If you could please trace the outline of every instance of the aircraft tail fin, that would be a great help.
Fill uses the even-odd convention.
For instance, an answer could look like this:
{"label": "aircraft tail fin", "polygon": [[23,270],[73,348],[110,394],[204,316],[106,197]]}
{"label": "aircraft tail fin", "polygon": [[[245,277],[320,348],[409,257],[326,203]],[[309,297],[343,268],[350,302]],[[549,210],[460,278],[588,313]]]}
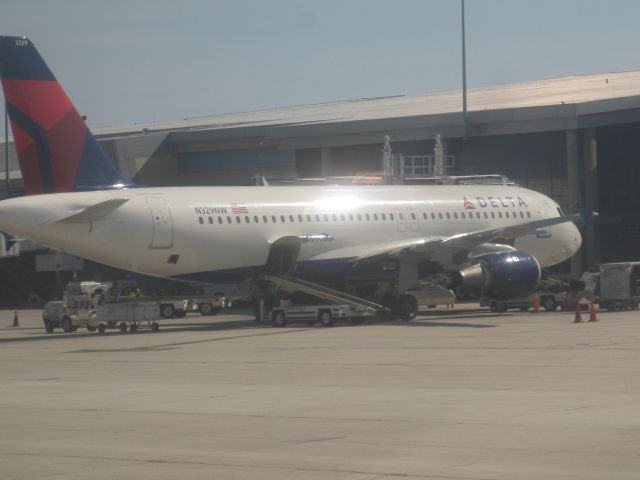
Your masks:
{"label": "aircraft tail fin", "polygon": [[120,174],[101,148],[64,91],[30,40],[25,37],[0,36],[0,77],[22,173],[26,194],[105,189],[132,186]]}

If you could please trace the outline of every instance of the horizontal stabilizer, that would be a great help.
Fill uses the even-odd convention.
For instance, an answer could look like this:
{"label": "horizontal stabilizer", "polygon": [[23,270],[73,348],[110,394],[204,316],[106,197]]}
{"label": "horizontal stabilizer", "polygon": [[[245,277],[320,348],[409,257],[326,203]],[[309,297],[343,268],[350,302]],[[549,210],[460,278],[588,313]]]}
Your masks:
{"label": "horizontal stabilizer", "polygon": [[57,219],[48,223],[68,223],[72,224],[85,223],[90,223],[96,221],[103,220],[110,214],[116,210],[121,206],[128,201],[128,199],[116,198],[117,199],[112,199],[71,212],[63,217]]}
{"label": "horizontal stabilizer", "polygon": [[0,231],[0,235],[2,238],[4,245],[5,251],[7,251],[11,249],[15,244],[21,241],[21,239],[19,239],[8,233]]}

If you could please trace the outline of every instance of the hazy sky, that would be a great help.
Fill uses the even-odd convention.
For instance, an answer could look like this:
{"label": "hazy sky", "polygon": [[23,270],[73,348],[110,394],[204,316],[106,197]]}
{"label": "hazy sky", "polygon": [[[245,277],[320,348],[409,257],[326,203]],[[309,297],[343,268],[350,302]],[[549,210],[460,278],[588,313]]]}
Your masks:
{"label": "hazy sky", "polygon": [[[89,124],[94,127],[157,121],[363,97],[424,93],[461,88],[460,0],[451,0],[121,0],[0,0],[0,34],[30,37]],[[601,72],[640,70],[640,0],[466,0],[468,83],[469,87]]]}

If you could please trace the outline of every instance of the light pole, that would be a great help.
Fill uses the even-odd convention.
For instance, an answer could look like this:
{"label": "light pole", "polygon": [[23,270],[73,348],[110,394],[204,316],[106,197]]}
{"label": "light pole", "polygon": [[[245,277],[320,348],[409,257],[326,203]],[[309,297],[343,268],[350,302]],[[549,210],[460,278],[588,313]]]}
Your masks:
{"label": "light pole", "polygon": [[6,194],[6,198],[9,198],[10,194],[9,185],[9,158],[8,125],[9,120],[8,117],[8,104],[5,99],[5,113],[4,117],[5,123],[4,127],[5,145],[5,168]]}
{"label": "light pole", "polygon": [[463,105],[464,134],[465,141],[468,137],[468,129],[467,106],[467,98],[466,75],[466,52],[465,29],[465,4],[464,0],[461,0],[461,24],[462,46],[462,83]]}

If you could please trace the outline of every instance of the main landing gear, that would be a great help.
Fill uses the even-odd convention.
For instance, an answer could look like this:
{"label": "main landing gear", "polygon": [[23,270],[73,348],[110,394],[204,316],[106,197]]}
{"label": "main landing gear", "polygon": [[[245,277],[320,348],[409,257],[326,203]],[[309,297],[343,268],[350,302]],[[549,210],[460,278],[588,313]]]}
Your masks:
{"label": "main landing gear", "polygon": [[411,321],[416,318],[418,311],[418,303],[415,297],[409,294],[401,294],[394,299],[391,304],[391,312],[393,317],[405,321]]}

